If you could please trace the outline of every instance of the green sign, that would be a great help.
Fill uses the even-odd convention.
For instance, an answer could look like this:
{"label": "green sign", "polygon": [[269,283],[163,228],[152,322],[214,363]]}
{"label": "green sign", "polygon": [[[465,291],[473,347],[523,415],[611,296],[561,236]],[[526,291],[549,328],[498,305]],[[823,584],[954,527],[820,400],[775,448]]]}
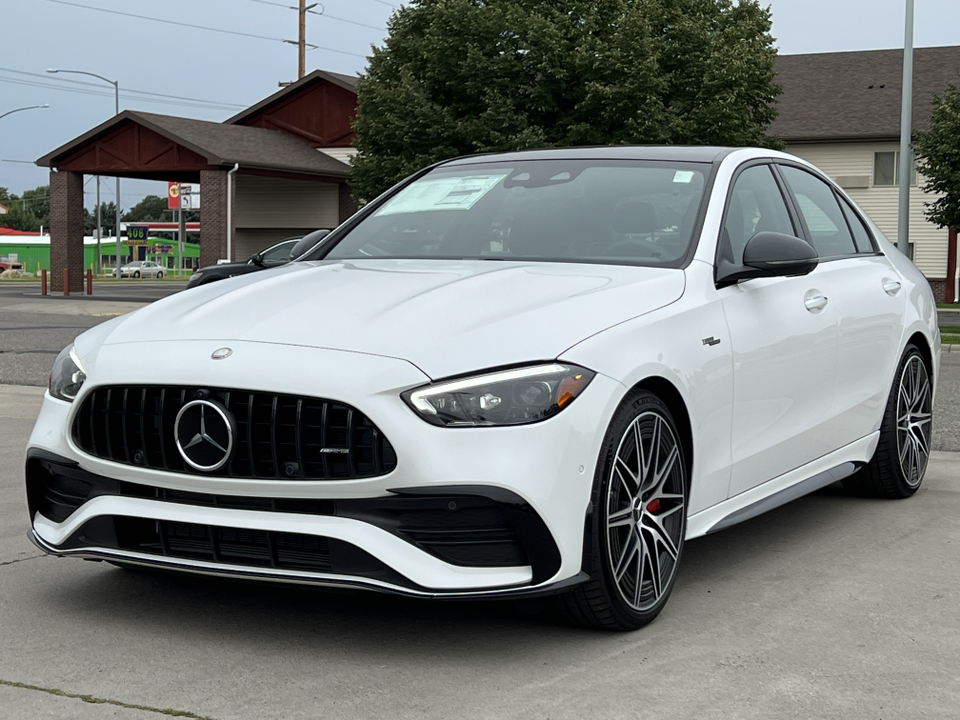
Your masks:
{"label": "green sign", "polygon": [[127,226],[127,238],[129,243],[146,243],[149,229],[147,226]]}

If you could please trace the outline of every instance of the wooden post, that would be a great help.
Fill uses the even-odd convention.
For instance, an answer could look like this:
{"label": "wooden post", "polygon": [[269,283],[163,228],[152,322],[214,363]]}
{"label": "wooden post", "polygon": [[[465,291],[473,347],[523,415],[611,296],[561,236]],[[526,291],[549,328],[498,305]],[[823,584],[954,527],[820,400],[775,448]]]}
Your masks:
{"label": "wooden post", "polygon": [[87,284],[86,293],[88,295],[93,295],[93,275],[92,270],[88,268],[86,275],[86,286]]}
{"label": "wooden post", "polygon": [[44,297],[48,294],[47,273],[47,269],[43,268],[41,271],[41,293]]}
{"label": "wooden post", "polygon": [[65,297],[69,296],[69,268],[63,268],[63,296]]}

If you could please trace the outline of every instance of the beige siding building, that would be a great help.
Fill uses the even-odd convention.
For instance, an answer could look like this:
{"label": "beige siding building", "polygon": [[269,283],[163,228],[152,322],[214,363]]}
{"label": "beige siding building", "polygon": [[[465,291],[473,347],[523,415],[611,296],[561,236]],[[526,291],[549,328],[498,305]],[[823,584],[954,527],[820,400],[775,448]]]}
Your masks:
{"label": "beige siding building", "polygon": [[[895,242],[898,234],[898,178],[902,50],[875,51],[781,56],[778,60],[778,82],[785,88],[780,100],[780,116],[770,131],[786,141],[788,151],[812,163],[832,177],[864,209],[887,237]],[[928,279],[939,300],[955,300],[953,286],[957,275],[956,235],[925,220],[924,205],[936,198],[922,191],[923,177],[912,181],[908,254]],[[915,55],[915,76],[914,129],[928,128],[934,94],[941,94],[949,83],[960,84],[960,47],[918,48]]]}

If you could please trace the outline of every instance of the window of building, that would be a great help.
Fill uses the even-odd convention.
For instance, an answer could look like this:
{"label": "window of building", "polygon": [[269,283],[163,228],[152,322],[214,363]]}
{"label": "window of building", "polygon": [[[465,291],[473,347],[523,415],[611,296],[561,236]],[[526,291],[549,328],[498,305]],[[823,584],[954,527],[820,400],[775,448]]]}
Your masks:
{"label": "window of building", "polygon": [[[899,182],[899,152],[875,152],[874,171],[874,186],[898,186]],[[911,175],[911,186],[917,185],[917,175],[916,168],[914,165]]]}

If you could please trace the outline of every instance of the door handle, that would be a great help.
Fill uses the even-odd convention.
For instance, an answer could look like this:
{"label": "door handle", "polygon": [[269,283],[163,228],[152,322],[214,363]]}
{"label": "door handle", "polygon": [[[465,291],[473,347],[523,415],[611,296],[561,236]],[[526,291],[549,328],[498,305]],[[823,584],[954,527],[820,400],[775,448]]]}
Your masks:
{"label": "door handle", "polygon": [[883,288],[886,293],[891,296],[896,295],[900,291],[901,287],[901,283],[897,281],[893,280],[885,280],[883,283]]}
{"label": "door handle", "polygon": [[816,296],[809,297],[805,299],[804,304],[808,311],[812,312],[816,312],[824,308],[828,302],[828,297],[821,295],[814,295]]}

